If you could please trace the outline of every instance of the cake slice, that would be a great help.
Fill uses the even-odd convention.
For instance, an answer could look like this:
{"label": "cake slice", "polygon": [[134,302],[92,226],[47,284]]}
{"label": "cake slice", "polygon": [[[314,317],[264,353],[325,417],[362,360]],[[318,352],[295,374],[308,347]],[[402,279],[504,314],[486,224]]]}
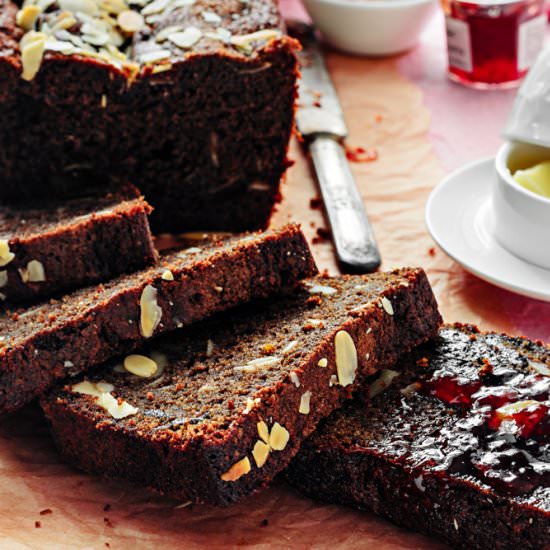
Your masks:
{"label": "cake slice", "polygon": [[155,208],[150,220],[156,233],[209,229],[235,231],[265,228],[276,201],[280,200],[280,180],[290,163],[286,155],[293,128],[298,64],[295,52],[300,44],[286,35],[277,0],[95,0],[0,0],[0,199],[14,201],[90,188],[98,181],[132,181]]}
{"label": "cake slice", "polygon": [[304,494],[330,502],[346,504],[369,510],[386,517],[400,525],[442,538],[455,548],[473,549],[504,548],[541,549],[550,547],[550,425],[549,420],[550,350],[542,344],[492,333],[480,333],[473,326],[455,325],[444,327],[435,341],[416,350],[372,383],[366,402],[358,400],[330,416],[305,443],[287,471],[287,479]]}
{"label": "cake slice", "polygon": [[106,191],[89,196],[60,201],[45,200],[20,206],[0,206],[0,298],[10,303],[42,299],[94,283],[111,279],[123,273],[129,273],[155,263],[157,258],[148,222],[148,215],[152,210],[135,187],[127,185],[112,191]]}
{"label": "cake slice", "polygon": [[305,437],[311,433],[319,421],[341,405],[376,370],[391,365],[400,354],[436,334],[440,318],[432,291],[423,270],[403,270],[387,273],[338,279],[320,278],[309,280],[303,288],[288,298],[255,303],[152,343],[141,351],[58,387],[41,401],[63,455],[83,469],[112,477],[124,477],[180,499],[219,505],[228,505],[268,484],[288,463]]}
{"label": "cake slice", "polygon": [[86,288],[65,296],[60,300],[42,304],[27,310],[3,313],[0,318],[0,412],[8,412],[20,407],[45,390],[57,379],[78,373],[119,354],[129,351],[154,334],[165,332],[202,319],[214,313],[256,298],[265,297],[273,292],[293,289],[299,280],[315,273],[316,269],[306,241],[298,226],[291,225],[267,233],[232,238],[200,248],[190,248],[164,256],[160,265],[113,280],[103,286]]}

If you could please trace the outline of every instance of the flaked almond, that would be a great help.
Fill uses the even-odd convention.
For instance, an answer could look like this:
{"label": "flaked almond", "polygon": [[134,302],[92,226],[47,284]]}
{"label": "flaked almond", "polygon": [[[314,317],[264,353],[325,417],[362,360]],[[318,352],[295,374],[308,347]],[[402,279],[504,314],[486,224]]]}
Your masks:
{"label": "flaked almond", "polygon": [[310,285],[308,288],[308,292],[311,294],[319,294],[328,296],[336,293],[337,291],[338,290],[330,286],[324,285],[319,285],[315,284],[317,285]]}
{"label": "flaked almond", "polygon": [[356,348],[352,338],[346,330],[340,330],[335,337],[335,359],[339,384],[345,387],[353,383],[355,379],[358,363]]}
{"label": "flaked almond", "polygon": [[195,27],[187,27],[184,31],[180,32],[176,32],[168,35],[167,39],[178,47],[184,49],[189,49],[192,47],[202,38],[203,34],[201,30]]}
{"label": "flaked almond", "polygon": [[253,366],[263,367],[266,366],[272,366],[277,364],[281,362],[281,358],[274,356],[267,356],[251,360],[246,365]]}
{"label": "flaked almond", "polygon": [[138,408],[134,407],[127,402],[123,401],[117,399],[109,393],[102,393],[97,399],[97,404],[105,409],[113,418],[118,419],[126,418],[126,417],[134,415],[138,412]]}
{"label": "flaked almond", "polygon": [[151,15],[159,13],[163,11],[169,4],[171,0],[154,0],[146,5],[140,12],[144,15]]}
{"label": "flaked almond", "polygon": [[87,380],[85,380],[72,386],[71,387],[71,391],[74,393],[89,395],[97,397],[104,393],[109,393],[114,390],[114,386],[112,384],[105,382],[99,382],[93,383]]}
{"label": "flaked almond", "polygon": [[157,291],[152,285],[147,285],[142,292],[140,300],[140,330],[142,335],[146,338],[151,337],[162,319],[162,310],[157,302]]}
{"label": "flaked almond", "polygon": [[24,36],[20,44],[22,68],[21,78],[28,81],[32,80],[36,75],[41,66],[47,38],[45,34],[40,32],[29,31]]}
{"label": "flaked almond", "polygon": [[157,49],[159,50],[154,50],[140,55],[139,59],[141,63],[146,64],[157,63],[155,62],[166,60],[164,59],[169,59],[171,55],[171,51],[166,49]]}
{"label": "flaked almond", "polygon": [[172,272],[168,269],[164,271],[161,276],[162,279],[168,281],[174,281],[174,277]]}
{"label": "flaked almond", "polygon": [[297,373],[293,371],[292,371],[289,376],[290,379],[293,384],[298,388],[300,387],[300,381]]}
{"label": "flaked almond", "polygon": [[385,369],[380,372],[379,377],[373,382],[369,388],[369,396],[371,399],[384,391],[391,385],[394,378],[400,375],[400,372],[393,370],[389,369]]}
{"label": "flaked almond", "polygon": [[3,267],[10,263],[13,260],[15,256],[10,250],[9,243],[6,239],[0,239],[0,267]]}
{"label": "flaked almond", "polygon": [[317,363],[319,367],[326,368],[328,365],[328,359],[326,358],[321,358]]}
{"label": "flaked almond", "polygon": [[266,29],[258,31],[249,34],[237,36],[233,35],[230,39],[230,43],[236,47],[245,51],[250,52],[255,44],[262,44],[278,38],[281,36],[281,31],[277,29]]}
{"label": "flaked almond", "polygon": [[0,271],[0,288],[4,288],[7,285],[8,281],[8,275],[7,271]]}
{"label": "flaked almond", "polygon": [[23,283],[31,283],[42,282],[46,281],[45,271],[43,265],[40,261],[36,260],[32,260],[27,263],[26,268],[18,269]]}
{"label": "flaked almond", "polygon": [[311,391],[306,391],[301,397],[299,409],[299,413],[305,415],[309,414],[310,410],[310,403],[311,395],[312,395]]}
{"label": "flaked almond", "polygon": [[20,10],[18,12],[16,16],[16,22],[19,27],[26,31],[33,29],[38,16],[41,12],[41,8],[39,6],[32,4],[25,6]]}
{"label": "flaked almond", "polygon": [[208,357],[212,356],[213,353],[215,348],[215,344],[214,344],[213,340],[209,339],[207,341],[206,352],[206,354]]}
{"label": "flaked almond", "polygon": [[94,0],[56,0],[61,10],[66,11],[73,13],[79,12],[88,15],[96,15],[98,11],[98,6]]}
{"label": "flaked almond", "polygon": [[231,466],[225,473],[220,476],[223,481],[232,482],[236,481],[242,476],[250,472],[251,468],[250,460],[247,456],[243,458]]}
{"label": "flaked almond", "polygon": [[272,449],[276,451],[280,451],[284,450],[289,440],[290,435],[287,429],[282,426],[276,421],[271,430],[269,437],[269,445]]}
{"label": "flaked almond", "polygon": [[394,310],[392,304],[388,298],[384,296],[381,299],[381,305],[384,310],[390,315],[394,315]]}
{"label": "flaked almond", "polygon": [[298,341],[296,340],[294,340],[290,342],[281,350],[281,353],[285,354],[289,353],[298,346]]}
{"label": "flaked almond", "polygon": [[260,437],[265,443],[269,443],[269,429],[267,425],[264,421],[261,421],[257,423],[257,427],[258,433]]}
{"label": "flaked almond", "polygon": [[263,441],[259,440],[255,443],[252,454],[258,468],[264,467],[263,466],[267,460],[270,450],[269,445]]}
{"label": "flaked almond", "polygon": [[117,22],[119,26],[123,32],[129,34],[133,34],[141,30],[145,24],[144,19],[142,15],[136,11],[132,10],[124,10],[118,14],[117,18]]}
{"label": "flaked almond", "polygon": [[133,354],[126,357],[123,364],[126,371],[137,376],[146,378],[155,375],[158,370],[158,364],[152,359],[143,355]]}

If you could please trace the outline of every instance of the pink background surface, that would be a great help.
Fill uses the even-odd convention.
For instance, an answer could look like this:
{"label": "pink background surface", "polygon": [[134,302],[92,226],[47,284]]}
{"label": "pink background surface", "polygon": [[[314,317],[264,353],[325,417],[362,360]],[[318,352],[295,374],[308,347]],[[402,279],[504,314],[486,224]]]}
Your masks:
{"label": "pink background surface", "polygon": [[[502,142],[500,135],[517,91],[478,91],[455,84],[447,78],[446,46],[443,14],[439,9],[425,30],[417,47],[406,54],[383,60],[350,57],[326,48],[328,65],[332,73],[351,127],[350,139],[354,139],[354,122],[350,120],[351,109],[346,109],[346,89],[338,85],[342,80],[339,75],[349,73],[347,83],[357,85],[367,75],[390,66],[415,87],[420,95],[419,105],[413,104],[410,109],[425,109],[429,117],[425,135],[417,137],[430,145],[440,172],[433,168],[426,183],[433,187],[445,175],[471,161],[495,154]],[[516,295],[479,280],[452,262],[444,267],[449,273],[448,286],[438,294],[446,319],[476,322],[481,328],[505,331],[550,342],[550,304]],[[285,15],[297,18],[308,18],[299,0],[279,0]],[[430,260],[426,260],[419,254],[417,259],[411,254],[406,254],[407,261],[425,266],[437,291],[437,270],[443,266],[434,266],[435,270],[430,273]],[[359,185],[365,196],[369,212],[376,216],[376,205],[371,205],[367,184],[356,174]],[[463,307],[446,307],[447,290],[470,305]],[[353,110],[353,116],[368,117],[368,109],[378,102],[374,91],[370,103],[366,101],[363,115],[359,109]],[[386,196],[387,201],[399,201],[401,197]],[[364,83],[363,94],[369,94],[368,82]],[[415,203],[413,208],[423,210],[423,204]],[[377,142],[370,140],[367,146],[377,147]],[[408,112],[405,117],[415,117],[416,113]],[[381,232],[377,225],[376,232]],[[372,84],[372,78],[367,81]]]}

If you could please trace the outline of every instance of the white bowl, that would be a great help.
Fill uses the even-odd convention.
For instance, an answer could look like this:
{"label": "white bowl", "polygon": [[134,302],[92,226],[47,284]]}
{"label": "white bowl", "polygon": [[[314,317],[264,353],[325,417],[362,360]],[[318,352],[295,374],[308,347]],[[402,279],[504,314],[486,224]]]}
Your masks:
{"label": "white bowl", "polygon": [[493,202],[495,218],[495,236],[502,246],[517,256],[531,263],[550,270],[550,199],[529,191],[517,183],[512,177],[512,173],[519,169],[525,169],[545,160],[550,160],[550,149],[538,146],[522,143],[506,143],[500,149],[496,157],[496,182],[493,193]]}
{"label": "white bowl", "polygon": [[435,7],[437,0],[304,0],[304,4],[315,24],[329,43],[339,49],[354,54],[379,56],[396,54],[410,49],[417,43],[419,36]]}

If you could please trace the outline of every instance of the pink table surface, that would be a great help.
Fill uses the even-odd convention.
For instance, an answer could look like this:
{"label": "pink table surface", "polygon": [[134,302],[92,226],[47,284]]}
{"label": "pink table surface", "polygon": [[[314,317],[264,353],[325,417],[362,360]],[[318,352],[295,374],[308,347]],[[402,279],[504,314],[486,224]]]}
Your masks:
{"label": "pink table surface", "polygon": [[[430,121],[423,139],[430,145],[442,172],[428,183],[432,188],[444,175],[471,161],[495,154],[502,141],[500,135],[515,96],[516,90],[496,91],[481,91],[469,89],[451,82],[447,77],[447,64],[443,13],[439,10],[433,17],[423,34],[417,47],[405,54],[384,60],[360,58],[353,58],[326,48],[328,65],[335,78],[338,92],[345,97],[346,89],[339,85],[351,64],[356,71],[359,66],[370,72],[389,65],[396,67],[401,76],[416,88],[421,96],[420,103],[429,113]],[[470,308],[479,310],[476,314],[463,320],[477,322],[483,328],[506,331],[550,342],[550,304],[516,295],[483,282],[472,276],[454,264],[452,268],[454,281],[453,292],[457,289],[457,280],[461,279],[459,292],[464,292],[464,298],[471,301]],[[308,18],[299,0],[279,0],[285,16],[295,18]],[[359,185],[366,198],[369,212],[377,207],[369,204],[369,193],[363,191],[363,183],[359,174]],[[474,302],[478,297],[482,297],[483,307],[476,308]],[[472,293],[464,289],[470,284],[478,290]],[[430,270],[429,259],[427,269],[432,279],[437,276]],[[347,83],[361,77],[348,75]],[[354,122],[348,117],[352,131],[352,139]],[[376,148],[376,142],[367,144]],[[354,117],[361,113],[353,110]],[[369,89],[365,87],[365,94],[369,94]],[[456,317],[449,320],[462,320]],[[413,103],[412,110],[418,106]]]}

